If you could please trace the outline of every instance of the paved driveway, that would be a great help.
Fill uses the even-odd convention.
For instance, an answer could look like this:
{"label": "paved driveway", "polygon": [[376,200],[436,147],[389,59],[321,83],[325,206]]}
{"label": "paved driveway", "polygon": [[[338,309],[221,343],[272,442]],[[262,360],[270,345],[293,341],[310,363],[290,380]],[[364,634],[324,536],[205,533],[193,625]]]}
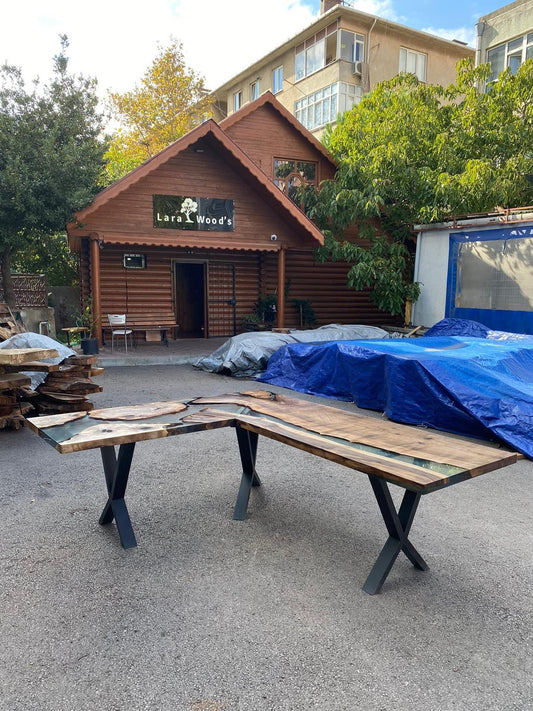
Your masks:
{"label": "paved driveway", "polygon": [[[139,545],[136,550],[123,551],[113,527],[101,528],[96,521],[105,500],[103,476],[97,450],[61,456],[28,429],[0,433],[1,467],[0,711],[329,711],[481,711],[525,711],[532,708],[532,507],[533,462],[525,461],[422,499],[411,537],[431,566],[426,574],[414,570],[405,558],[397,562],[380,595],[371,598],[360,589],[386,535],[366,477],[271,441],[261,441],[257,464],[264,486],[253,494],[247,522],[233,522],[231,517],[241,471],[233,433],[226,429],[138,444],[127,498]],[[100,381],[105,391],[92,399],[100,407],[249,389],[256,384],[202,372],[183,366],[109,368]]]}

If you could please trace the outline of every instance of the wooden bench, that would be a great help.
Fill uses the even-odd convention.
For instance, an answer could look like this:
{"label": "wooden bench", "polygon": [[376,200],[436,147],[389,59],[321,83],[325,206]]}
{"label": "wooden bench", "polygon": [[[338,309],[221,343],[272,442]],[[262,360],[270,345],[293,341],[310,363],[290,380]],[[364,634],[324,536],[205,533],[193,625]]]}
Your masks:
{"label": "wooden bench", "polygon": [[[517,453],[419,428],[412,427],[262,390],[211,397],[202,397],[186,402],[160,402],[98,410],[92,412],[28,419],[29,426],[62,454],[100,447],[109,498],[100,517],[100,524],[116,523],[123,548],[136,547],[136,541],[125,500],[125,495],[134,448],[137,442],[230,426],[235,428],[242,466],[242,475],[233,518],[239,521],[245,519],[251,489],[261,484],[256,468],[258,440],[260,435],[337,463],[367,475],[389,535],[363,587],[371,595],[379,592],[398,555],[403,552],[417,569],[426,570],[428,566],[409,538],[410,530],[421,496],[517,462]],[[296,459],[286,473],[303,486],[305,472]],[[389,483],[405,489],[401,505],[397,509],[388,487]]]}
{"label": "wooden bench", "polygon": [[[134,338],[133,341],[135,346],[136,337],[138,333],[145,333],[145,342],[163,342],[168,348],[168,341],[167,334],[170,330],[172,339],[176,337],[179,326],[176,322],[174,315],[170,314],[132,314],[128,313],[126,317],[126,325],[118,327],[132,330]],[[108,324],[103,326],[102,331],[103,342],[105,346],[105,333],[111,333],[111,326]]]}

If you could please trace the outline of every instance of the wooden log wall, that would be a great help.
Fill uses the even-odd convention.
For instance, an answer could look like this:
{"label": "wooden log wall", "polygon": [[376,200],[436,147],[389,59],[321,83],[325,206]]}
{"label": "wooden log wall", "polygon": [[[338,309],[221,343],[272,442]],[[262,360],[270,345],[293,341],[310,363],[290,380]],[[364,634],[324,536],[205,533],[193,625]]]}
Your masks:
{"label": "wooden log wall", "polygon": [[[107,324],[107,313],[134,313],[136,318],[148,317],[155,313],[166,318],[175,318],[173,265],[175,261],[204,262],[207,266],[208,336],[229,336],[241,331],[244,316],[252,312],[259,294],[275,294],[277,290],[277,254],[247,251],[233,252],[222,250],[195,250],[192,256],[186,249],[155,248],[145,249],[147,269],[124,269],[123,255],[132,251],[127,247],[106,245],[101,254],[101,279],[102,323]],[[318,325],[333,323],[358,323],[370,325],[399,325],[401,320],[381,311],[369,300],[368,291],[357,292],[346,286],[347,264],[315,262],[310,252],[288,251],[286,257],[287,279],[290,283],[286,304],[285,326],[293,328],[300,328],[299,314],[291,299],[308,299],[317,317]],[[235,279],[235,307],[222,303],[233,298],[232,286],[229,282],[231,272]]]}
{"label": "wooden log wall", "polygon": [[[175,261],[196,263],[204,261],[207,265],[207,300],[216,302],[228,296],[228,266],[233,267],[235,278],[235,309],[224,309],[225,320],[220,318],[220,308],[213,303],[209,306],[208,336],[233,335],[235,323],[238,331],[244,316],[251,312],[259,293],[259,252],[231,252],[223,250],[195,250],[192,255],[185,249],[122,247],[106,245],[101,254],[101,280],[102,322],[107,324],[107,313],[128,313],[140,317],[148,317],[156,312],[160,316],[175,318],[173,265]],[[124,269],[123,264],[123,254],[140,252],[146,254],[146,269]]]}
{"label": "wooden log wall", "polygon": [[[317,185],[324,180],[333,178],[335,173],[335,167],[333,163],[318,152],[306,138],[296,131],[287,131],[287,124],[281,115],[271,106],[267,104],[227,128],[222,122],[225,131],[263,171],[272,179],[274,166],[274,158],[316,162],[317,166]],[[275,149],[273,156],[273,145]]]}
{"label": "wooden log wall", "polygon": [[[291,328],[300,328],[300,316],[291,299],[308,299],[316,315],[318,326],[334,323],[376,325],[400,325],[402,320],[378,309],[369,299],[369,291],[356,291],[347,287],[346,278],[349,266],[339,262],[317,263],[310,252],[288,251],[286,257],[286,268],[287,280],[290,281],[286,302],[285,326]],[[277,285],[277,264],[275,255],[265,254],[262,263],[261,282],[263,293],[275,293]]]}

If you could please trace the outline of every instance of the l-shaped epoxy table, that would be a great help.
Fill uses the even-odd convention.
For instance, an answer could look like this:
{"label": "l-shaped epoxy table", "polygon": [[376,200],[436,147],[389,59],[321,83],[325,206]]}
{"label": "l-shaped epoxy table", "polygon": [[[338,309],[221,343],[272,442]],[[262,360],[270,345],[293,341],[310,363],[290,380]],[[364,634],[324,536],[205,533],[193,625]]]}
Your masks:
{"label": "l-shaped epoxy table", "polygon": [[[124,497],[136,442],[231,426],[235,428],[242,466],[242,475],[233,516],[235,520],[245,520],[251,489],[261,483],[256,468],[258,440],[260,435],[340,464],[368,476],[389,536],[362,588],[371,595],[379,592],[401,550],[417,569],[426,570],[428,566],[408,537],[421,496],[517,462],[517,453],[462,438],[448,436],[430,430],[403,425],[379,418],[366,416],[311,401],[259,390],[181,401],[161,402],[33,418],[27,420],[30,427],[61,453],[100,448],[108,494],[108,498],[99,520],[100,524],[108,524],[115,520],[122,546],[129,549],[137,545]],[[389,483],[405,489],[401,505],[396,509],[389,488]],[[286,474],[301,478],[303,473],[290,471]]]}

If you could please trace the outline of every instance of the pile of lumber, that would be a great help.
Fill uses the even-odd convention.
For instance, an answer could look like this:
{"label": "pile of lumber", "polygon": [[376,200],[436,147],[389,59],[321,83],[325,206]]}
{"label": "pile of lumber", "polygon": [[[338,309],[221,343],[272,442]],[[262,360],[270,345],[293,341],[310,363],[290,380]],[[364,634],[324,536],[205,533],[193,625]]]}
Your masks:
{"label": "pile of lumber", "polygon": [[[24,424],[24,416],[33,410],[31,404],[21,398],[20,394],[23,388],[28,386],[30,382],[30,378],[21,373],[11,372],[0,372],[0,429],[10,428],[17,430]],[[4,370],[3,366],[0,371]]]}
{"label": "pile of lumber", "polygon": [[[4,371],[0,376],[0,428],[20,429],[24,421],[24,415],[45,415],[92,410],[94,406],[87,396],[102,391],[102,387],[95,383],[91,378],[102,374],[105,370],[97,366],[97,356],[76,355],[65,359],[59,364],[51,364],[40,361],[26,362],[21,364],[0,366],[0,370]],[[30,378],[23,373],[27,372],[46,372],[46,380],[34,390],[30,386]]]}
{"label": "pile of lumber", "polygon": [[17,323],[10,308],[6,303],[0,302],[0,342],[5,340],[22,331],[21,327]]}

